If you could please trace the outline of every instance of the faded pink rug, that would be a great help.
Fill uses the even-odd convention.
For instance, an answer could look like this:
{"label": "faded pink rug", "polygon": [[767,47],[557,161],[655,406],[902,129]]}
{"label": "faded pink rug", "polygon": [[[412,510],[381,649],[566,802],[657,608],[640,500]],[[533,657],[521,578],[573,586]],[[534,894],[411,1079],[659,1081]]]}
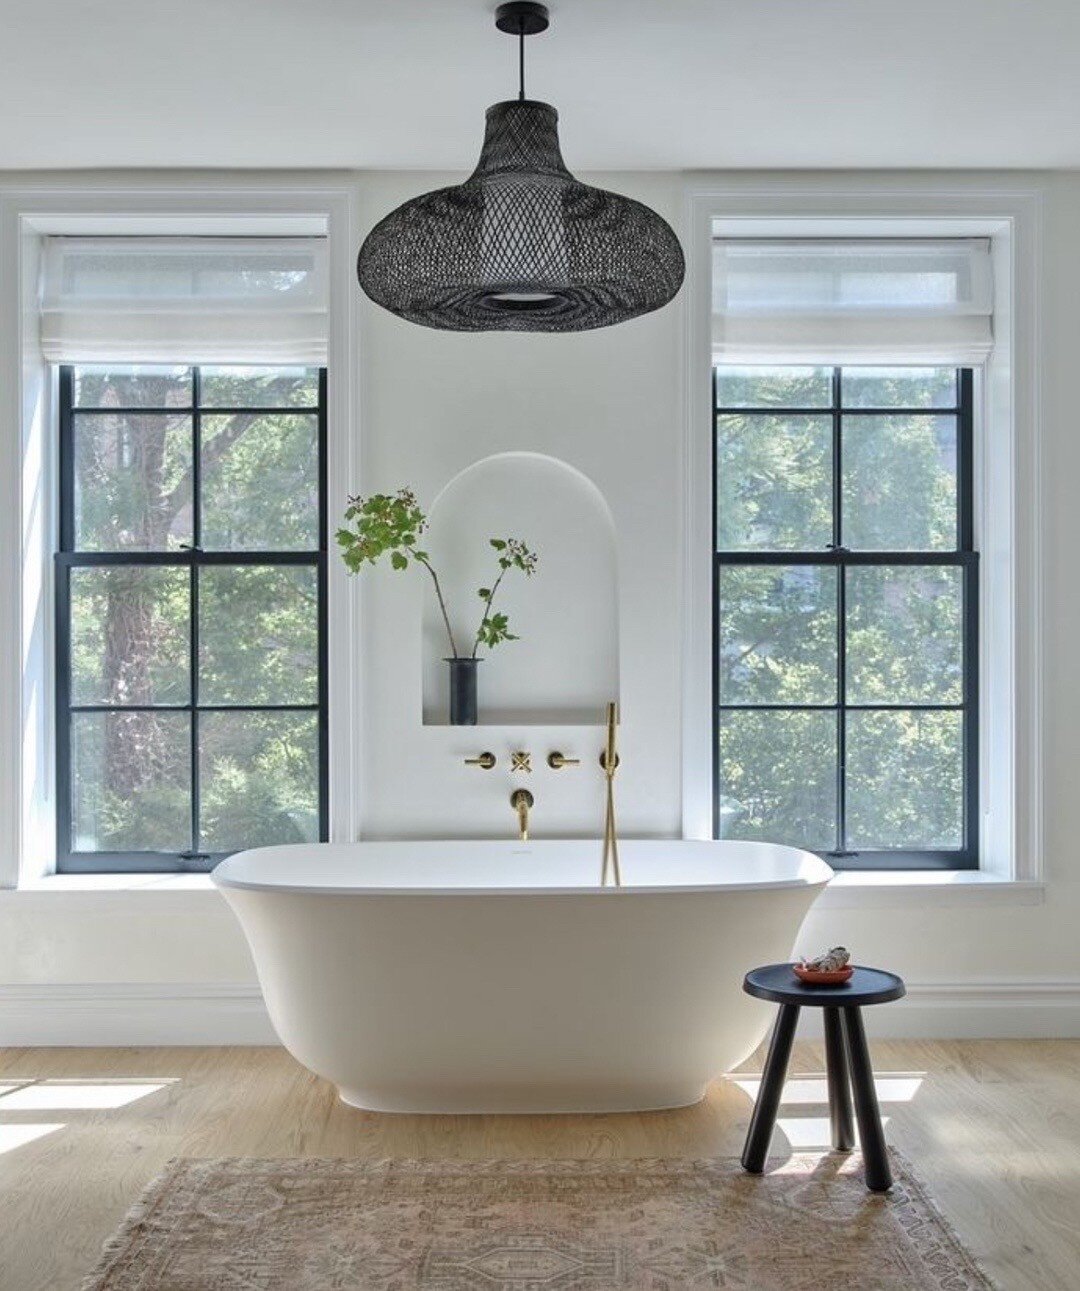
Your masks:
{"label": "faded pink rug", "polygon": [[857,1157],[799,1153],[760,1178],[745,1174],[736,1160],[523,1162],[300,1160],[176,1160],[154,1181],[109,1245],[83,1291],[568,1291],[674,1291],[694,1287],[781,1291],[984,1291],[991,1286],[945,1224],[902,1159],[894,1157],[895,1186],[884,1198],[864,1190]]}

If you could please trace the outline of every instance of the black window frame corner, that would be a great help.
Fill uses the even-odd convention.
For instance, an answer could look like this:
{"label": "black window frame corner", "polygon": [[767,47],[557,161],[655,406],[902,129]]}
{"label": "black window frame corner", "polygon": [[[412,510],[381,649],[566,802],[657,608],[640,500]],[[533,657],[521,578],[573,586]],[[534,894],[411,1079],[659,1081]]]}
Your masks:
{"label": "black window frame corner", "polygon": [[[207,852],[199,850],[199,715],[208,712],[312,712],[317,721],[319,841],[329,839],[328,562],[327,471],[327,367],[318,367],[318,406],[205,408],[201,404],[201,365],[191,364],[191,403],[177,407],[95,408],[75,406],[75,364],[65,363],[58,368],[58,545],[54,557],[54,648],[56,843],[56,868],[59,873],[166,873],[207,872],[232,852]],[[79,712],[177,711],[190,713],[191,804],[188,845],[175,853],[152,850],[78,851],[73,846],[72,717]],[[315,570],[317,593],[317,697],[312,704],[200,704],[198,694],[199,570],[219,566],[283,566],[306,566]],[[190,688],[188,704],[73,704],[71,681],[71,576],[76,568],[135,566],[188,568],[190,579],[188,659]],[[82,551],[76,549],[75,433],[79,413],[128,412],[191,417],[193,542],[175,551]],[[311,550],[205,551],[201,548],[201,419],[224,412],[249,414],[298,413],[316,416],[318,513],[317,547]]]}

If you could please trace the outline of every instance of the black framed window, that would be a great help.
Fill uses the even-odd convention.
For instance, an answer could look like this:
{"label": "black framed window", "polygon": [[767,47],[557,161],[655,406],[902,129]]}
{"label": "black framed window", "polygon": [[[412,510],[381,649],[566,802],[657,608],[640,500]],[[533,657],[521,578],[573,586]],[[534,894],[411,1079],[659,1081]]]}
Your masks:
{"label": "black framed window", "polygon": [[262,845],[327,838],[326,557],[325,477],[326,371],[318,368],[91,366],[62,366],[59,373],[59,551],[56,557],[56,640],[58,867],[61,871],[204,870],[235,850]]}
{"label": "black framed window", "polygon": [[816,850],[836,868],[974,868],[978,862],[978,565],[973,526],[973,372],[955,368],[738,366],[714,368],[715,452],[714,715],[714,816],[716,836],[768,840]]}

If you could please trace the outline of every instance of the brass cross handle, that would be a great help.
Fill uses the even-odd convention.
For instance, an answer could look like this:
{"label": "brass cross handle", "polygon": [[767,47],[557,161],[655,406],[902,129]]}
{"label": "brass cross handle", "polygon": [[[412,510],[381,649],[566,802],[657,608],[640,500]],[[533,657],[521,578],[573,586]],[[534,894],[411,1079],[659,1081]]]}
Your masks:
{"label": "brass cross handle", "polygon": [[553,751],[548,755],[547,762],[551,769],[558,770],[570,766],[575,766],[580,764],[580,758],[569,758],[564,756],[561,752]]}
{"label": "brass cross handle", "polygon": [[515,751],[511,753],[511,772],[518,772],[531,773],[532,769],[531,762],[531,754],[527,751]]}
{"label": "brass cross handle", "polygon": [[489,752],[483,752],[478,757],[465,759],[465,765],[470,766],[478,766],[485,770],[489,770],[495,767],[497,759],[493,753]]}

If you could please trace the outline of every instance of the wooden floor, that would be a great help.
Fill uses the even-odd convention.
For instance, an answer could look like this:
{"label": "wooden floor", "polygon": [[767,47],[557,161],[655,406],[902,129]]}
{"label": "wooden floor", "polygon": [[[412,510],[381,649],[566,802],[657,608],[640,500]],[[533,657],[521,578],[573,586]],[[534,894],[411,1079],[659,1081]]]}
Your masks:
{"label": "wooden floor", "polygon": [[[760,1054],[737,1079],[717,1082],[706,1101],[688,1110],[642,1114],[529,1117],[416,1117],[360,1113],[338,1103],[331,1087],[308,1074],[279,1049],[24,1050],[0,1051],[0,1291],[75,1291],[107,1238],[146,1183],[171,1156],[284,1156],[534,1158],[738,1155],[744,1135]],[[878,1042],[874,1054],[889,1140],[908,1156],[963,1239],[1004,1291],[1076,1291],[1080,1286],[1080,1041],[996,1042]],[[827,1131],[822,1052],[814,1041],[797,1046],[790,1102],[784,1105],[772,1152],[824,1149]]]}

